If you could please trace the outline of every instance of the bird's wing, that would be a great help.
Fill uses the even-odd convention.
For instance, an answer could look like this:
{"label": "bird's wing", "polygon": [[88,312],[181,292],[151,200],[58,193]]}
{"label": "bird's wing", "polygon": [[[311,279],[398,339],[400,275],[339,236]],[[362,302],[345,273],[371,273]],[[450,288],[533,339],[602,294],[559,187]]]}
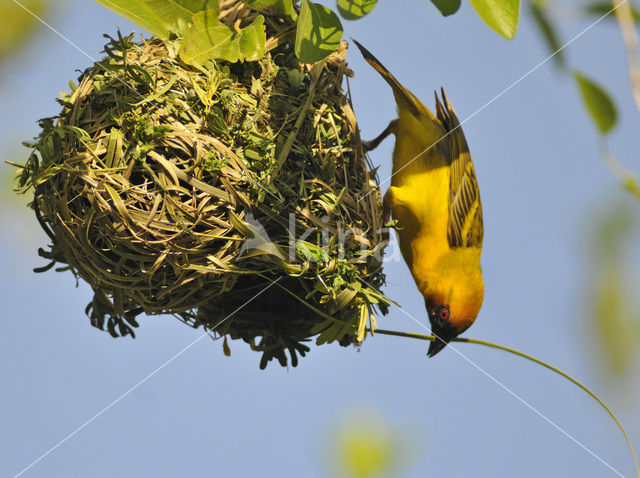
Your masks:
{"label": "bird's wing", "polygon": [[449,220],[447,235],[450,247],[482,247],[483,237],[483,221],[480,194],[478,185],[469,149],[457,116],[442,89],[443,106],[436,94],[437,115],[447,132],[446,143],[449,148],[445,148],[450,169]]}

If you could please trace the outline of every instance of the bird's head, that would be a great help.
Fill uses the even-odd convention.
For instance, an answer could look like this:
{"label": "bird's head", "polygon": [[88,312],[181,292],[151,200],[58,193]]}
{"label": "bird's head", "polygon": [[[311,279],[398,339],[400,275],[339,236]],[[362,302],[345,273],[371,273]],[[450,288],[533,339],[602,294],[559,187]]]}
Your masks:
{"label": "bird's head", "polygon": [[484,295],[484,288],[481,281],[476,288],[455,287],[449,290],[447,294],[441,294],[425,295],[425,303],[431,325],[432,334],[436,336],[436,340],[431,341],[427,356],[432,357],[440,351],[454,338],[463,332],[473,324],[480,310]]}

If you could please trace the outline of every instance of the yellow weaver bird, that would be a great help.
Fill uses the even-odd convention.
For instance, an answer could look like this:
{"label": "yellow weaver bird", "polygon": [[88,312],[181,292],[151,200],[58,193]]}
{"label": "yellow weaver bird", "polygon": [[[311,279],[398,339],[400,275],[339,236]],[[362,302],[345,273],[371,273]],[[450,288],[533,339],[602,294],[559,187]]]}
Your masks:
{"label": "yellow weaver bird", "polygon": [[442,89],[442,103],[436,94],[436,116],[407,89],[362,45],[354,41],[367,61],[393,89],[399,115],[375,140],[364,143],[367,150],[373,149],[392,132],[397,138],[393,154],[393,173],[390,186],[384,197],[385,222],[394,216],[401,252],[425,301],[433,335],[438,338],[430,344],[428,352],[430,357],[442,350],[448,342],[473,324],[480,310],[485,294],[480,262],[483,239],[483,224],[480,194],[469,149],[457,116]]}

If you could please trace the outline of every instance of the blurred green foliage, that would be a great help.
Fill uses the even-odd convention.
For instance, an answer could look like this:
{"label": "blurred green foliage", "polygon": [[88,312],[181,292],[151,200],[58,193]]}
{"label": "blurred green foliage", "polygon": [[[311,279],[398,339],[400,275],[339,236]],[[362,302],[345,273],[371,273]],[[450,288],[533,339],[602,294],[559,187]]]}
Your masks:
{"label": "blurred green foliage", "polygon": [[[612,1],[605,0],[603,1],[599,1],[595,3],[586,5],[584,9],[586,13],[596,16],[601,16],[606,15],[608,19],[615,22],[615,16],[611,15],[607,15],[612,9],[613,5]],[[633,17],[635,21],[640,21],[640,10],[638,10],[637,6],[630,4],[632,12]]]}
{"label": "blurred green foliage", "polygon": [[[21,4],[28,9],[30,13],[17,3],[11,0],[0,0],[0,62],[16,59],[19,51],[42,25],[33,14],[42,18],[50,11],[52,6],[50,0],[21,0]],[[3,205],[25,202],[24,198],[20,197],[13,193],[14,182],[16,173],[16,167],[1,163],[0,168],[0,196]],[[24,156],[24,151],[15,147],[20,144],[20,137],[14,141],[8,141],[5,133],[4,143],[0,148],[0,157],[19,162]]]}
{"label": "blurred green foliage", "polygon": [[624,188],[633,195],[636,199],[640,200],[640,187],[639,187],[635,177],[630,175],[631,176],[626,177],[623,183]]}
{"label": "blurred green foliage", "polygon": [[[13,53],[26,42],[41,24],[37,18],[30,14],[22,7],[13,1],[7,0],[0,1],[0,60],[1,60]],[[22,0],[21,3],[34,14],[41,17],[49,11],[50,2],[47,0]]]}
{"label": "blurred green foliage", "polygon": [[574,77],[577,84],[585,105],[600,133],[604,136],[611,131],[615,126],[617,122],[617,110],[615,104],[607,92],[602,87],[579,71],[575,70]]}
{"label": "blurred green foliage", "polygon": [[[559,23],[556,19],[559,2],[550,2],[543,0],[529,0],[529,9],[535,24],[539,31],[541,37],[544,41],[550,55],[560,72],[567,73],[573,73],[573,77],[586,109],[598,130],[603,136],[607,134],[617,125],[617,107],[607,90],[593,79],[576,69],[571,70],[568,68],[566,56],[563,48],[564,43],[559,33]],[[612,13],[612,4],[602,13],[591,9],[595,4],[588,7],[576,7],[581,11],[596,16],[605,14],[613,19],[616,17]]]}
{"label": "blurred green foliage", "polygon": [[397,477],[411,465],[415,456],[415,443],[409,430],[400,426],[392,424],[378,412],[370,410],[365,412],[359,411],[346,415],[330,433],[329,460],[335,474],[345,478],[368,478]]}
{"label": "blurred green foliage", "polygon": [[597,213],[593,221],[589,254],[589,267],[587,271],[587,302],[599,350],[594,355],[601,358],[605,371],[610,375],[617,378],[626,378],[632,370],[637,356],[636,351],[640,345],[640,301],[638,295],[640,280],[638,273],[638,249],[637,245],[640,240],[640,209],[631,197],[626,197],[610,202]]}

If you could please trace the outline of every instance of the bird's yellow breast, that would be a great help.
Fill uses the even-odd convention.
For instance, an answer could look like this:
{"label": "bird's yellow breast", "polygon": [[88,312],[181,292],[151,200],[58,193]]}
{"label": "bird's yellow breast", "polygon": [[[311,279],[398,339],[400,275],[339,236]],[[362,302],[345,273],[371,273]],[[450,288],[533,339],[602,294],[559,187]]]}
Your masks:
{"label": "bird's yellow breast", "polygon": [[462,330],[469,326],[478,313],[483,300],[484,290],[480,265],[481,248],[477,247],[451,248],[447,236],[449,213],[449,202],[451,170],[433,145],[441,136],[437,129],[425,129],[425,123],[407,121],[403,125],[401,113],[393,159],[394,175],[392,179],[393,199],[391,203],[392,216],[397,220],[397,230],[402,254],[410,269],[417,286],[424,296],[434,298],[437,302],[450,305],[452,320],[461,320],[456,325]]}
{"label": "bird's yellow breast", "polygon": [[420,248],[427,247],[433,260],[449,249],[447,237],[449,202],[450,170],[432,145],[441,137],[441,132],[435,129],[433,131],[425,130],[424,124],[418,123],[412,115],[405,119],[401,113],[393,159],[393,169],[392,184],[396,198],[391,207],[393,216],[398,222],[398,232],[402,253],[410,268],[417,251],[413,250],[419,245],[413,243],[420,238]]}

